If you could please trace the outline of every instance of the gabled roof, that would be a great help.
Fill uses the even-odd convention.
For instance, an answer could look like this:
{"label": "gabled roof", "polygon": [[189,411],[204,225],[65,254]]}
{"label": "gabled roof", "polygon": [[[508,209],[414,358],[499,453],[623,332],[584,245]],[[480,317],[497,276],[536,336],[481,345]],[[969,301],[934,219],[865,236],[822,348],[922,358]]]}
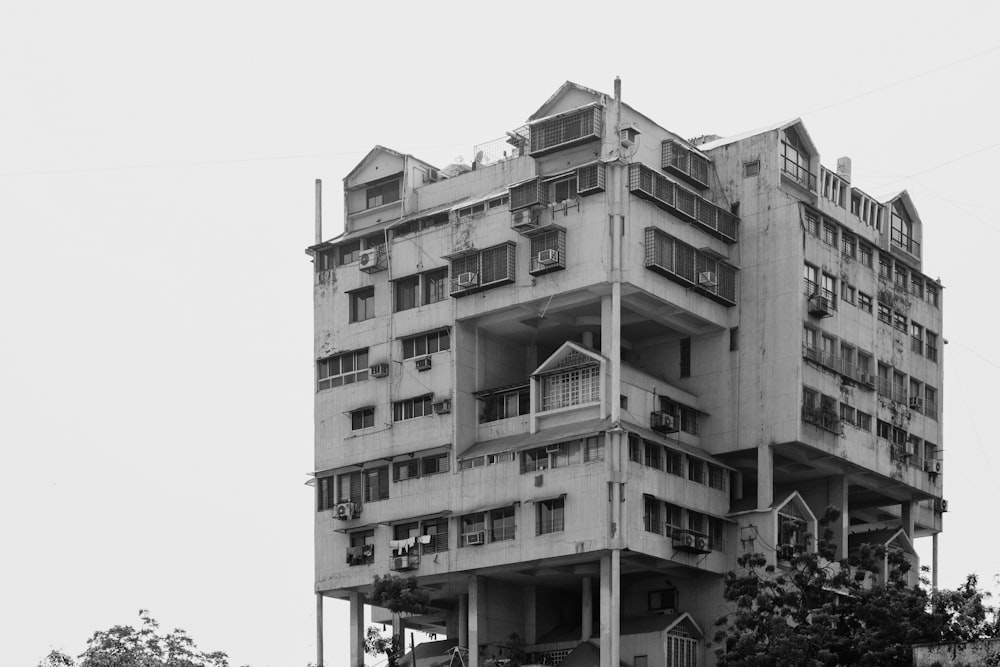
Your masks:
{"label": "gabled roof", "polygon": [[449,663],[451,659],[450,649],[458,645],[458,639],[455,638],[441,640],[424,642],[415,646],[413,650],[408,652],[401,658],[397,662],[398,665],[409,665],[413,664],[413,657],[415,656],[420,667],[428,667],[445,663]]}
{"label": "gabled roof", "polygon": [[407,155],[380,145],[375,145],[365,156],[343,179],[345,183],[355,174],[366,166],[379,154],[387,154],[400,159],[405,159]]}
{"label": "gabled roof", "polygon": [[911,221],[917,223],[921,223],[920,217],[913,202],[912,198],[907,190],[903,189],[894,195],[887,197],[884,201],[887,205],[891,206],[894,202],[899,201],[906,210],[910,217]]}
{"label": "gabled roof", "polygon": [[[583,365],[590,365],[594,363],[602,363],[606,361],[603,356],[581,345],[568,340],[559,348],[534,371],[533,370],[532,376]],[[567,365],[561,363],[574,356],[581,356],[589,358],[580,363]]]}
{"label": "gabled roof", "polygon": [[779,511],[789,505],[793,506],[798,513],[805,516],[809,522],[814,522],[817,520],[815,515],[801,496],[798,491],[794,491],[782,500],[773,502],[770,508]]}
{"label": "gabled roof", "polygon": [[550,115],[553,108],[562,97],[569,92],[576,90],[590,95],[596,98],[599,98],[605,95],[599,91],[583,86],[567,80],[527,119],[530,122]]}
{"label": "gabled roof", "polygon": [[813,156],[819,154],[800,117],[785,120],[752,130],[715,140],[698,146],[700,150],[707,151],[753,137],[758,135],[776,131],[780,131],[794,126]]}
{"label": "gabled roof", "polygon": [[869,544],[873,546],[895,546],[912,555],[916,554],[913,544],[902,527],[896,528],[879,529],[867,532],[850,534],[848,538],[848,551],[858,550],[863,544]]}
{"label": "gabled roof", "polygon": [[643,634],[651,632],[668,632],[677,627],[682,627],[689,631],[692,635],[698,638],[704,638],[704,633],[688,612],[683,612],[679,614],[656,614],[621,620],[621,626],[620,635],[628,635]]}
{"label": "gabled roof", "polygon": [[520,434],[478,442],[474,444],[458,455],[458,460],[464,460],[487,454],[491,454],[509,451],[518,451],[576,439],[600,433],[607,429],[610,425],[610,419],[597,419],[578,421],[544,429],[532,434]]}

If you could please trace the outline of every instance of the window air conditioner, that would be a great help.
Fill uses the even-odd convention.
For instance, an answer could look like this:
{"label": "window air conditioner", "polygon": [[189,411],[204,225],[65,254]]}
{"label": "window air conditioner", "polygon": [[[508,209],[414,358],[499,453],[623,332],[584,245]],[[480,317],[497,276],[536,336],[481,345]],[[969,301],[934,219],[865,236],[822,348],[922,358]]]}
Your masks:
{"label": "window air conditioner", "polygon": [[552,249],[546,249],[539,252],[537,256],[537,263],[547,266],[559,263],[559,254],[558,250]]}
{"label": "window air conditioner", "polygon": [[716,273],[711,271],[705,271],[698,274],[698,285],[704,287],[716,287],[718,283]]}
{"label": "window air conditioner", "polygon": [[359,254],[359,267],[362,272],[370,273],[380,270],[383,268],[379,265],[380,253],[380,248],[369,248],[371,249],[362,250]]}
{"label": "window air conditioner", "polygon": [[703,536],[698,536],[695,541],[695,548],[700,551],[706,552],[710,551],[707,538]]}
{"label": "window air conditioner", "polygon": [[474,532],[462,534],[465,545],[481,545],[485,543],[485,531]]}
{"label": "window air conditioner", "polygon": [[451,409],[451,401],[448,399],[432,403],[433,410],[435,414],[446,414],[450,413]]}
{"label": "window air conditioner", "polygon": [[934,510],[941,512],[948,512],[948,501],[943,498],[939,498],[934,500]]}
{"label": "window air conditioner", "polygon": [[432,361],[430,356],[423,356],[415,359],[415,366],[418,371],[424,371],[429,370],[432,366]]}
{"label": "window air conditioner", "polygon": [[923,408],[923,401],[922,397],[916,396],[911,396],[909,400],[909,406],[911,409],[920,410]]}
{"label": "window air conditioner", "polygon": [[827,317],[833,315],[833,306],[830,299],[821,295],[814,295],[808,299],[808,311],[810,315],[821,318]]}
{"label": "window air conditioner", "polygon": [[457,283],[459,287],[466,288],[476,286],[478,282],[477,279],[477,274],[473,272],[466,272],[464,273],[460,273],[457,278]]}
{"label": "window air conditioner", "polygon": [[398,556],[393,558],[390,570],[399,571],[411,570],[416,568],[417,562],[408,556]]}
{"label": "window air conditioner", "polygon": [[933,474],[941,474],[943,470],[943,465],[942,461],[938,460],[928,459],[924,461],[924,471]]}
{"label": "window air conditioner", "polygon": [[677,432],[677,428],[675,416],[665,411],[653,411],[650,417],[650,426],[653,430],[664,434]]}
{"label": "window air conditioner", "polygon": [[864,384],[870,387],[874,387],[876,382],[876,376],[873,374],[862,374],[862,380]]}
{"label": "window air conditioner", "polygon": [[369,370],[371,377],[376,378],[382,378],[388,376],[389,372],[389,365],[386,363],[380,363],[370,366]]}
{"label": "window air conditioner", "polygon": [[353,502],[344,502],[336,505],[334,509],[334,514],[338,519],[345,520],[356,518],[361,512],[361,505]]}

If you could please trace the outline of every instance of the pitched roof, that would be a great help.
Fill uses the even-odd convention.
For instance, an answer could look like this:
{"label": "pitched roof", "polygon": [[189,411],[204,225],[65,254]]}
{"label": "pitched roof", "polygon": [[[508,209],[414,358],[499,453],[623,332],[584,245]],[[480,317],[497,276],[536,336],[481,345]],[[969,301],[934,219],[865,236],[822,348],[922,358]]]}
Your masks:
{"label": "pitched roof", "polygon": [[751,130],[714,140],[698,146],[701,151],[707,151],[755,136],[766,133],[785,129],[797,124],[801,127],[807,142],[815,152],[815,147],[805,128],[802,124],[801,118],[793,118],[784,120]]}

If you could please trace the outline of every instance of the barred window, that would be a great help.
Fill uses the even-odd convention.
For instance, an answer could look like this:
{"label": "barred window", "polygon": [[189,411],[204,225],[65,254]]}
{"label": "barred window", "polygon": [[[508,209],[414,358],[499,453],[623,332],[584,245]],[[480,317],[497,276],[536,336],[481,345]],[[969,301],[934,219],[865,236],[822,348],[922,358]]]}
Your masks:
{"label": "barred window", "polygon": [[600,400],[600,365],[594,365],[570,370],[547,376],[543,378],[542,411],[596,402]]}

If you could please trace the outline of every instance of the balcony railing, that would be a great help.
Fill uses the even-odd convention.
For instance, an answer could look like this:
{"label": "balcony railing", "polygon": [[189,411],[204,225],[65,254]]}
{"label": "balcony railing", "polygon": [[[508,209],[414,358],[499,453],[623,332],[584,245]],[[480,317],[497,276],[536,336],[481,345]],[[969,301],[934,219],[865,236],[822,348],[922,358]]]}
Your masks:
{"label": "balcony railing", "polygon": [[717,206],[641,164],[633,162],[629,169],[629,190],[637,196],[650,201],[662,209],[667,210],[700,227],[728,243],[736,243],[737,237],[738,219],[731,213]]}
{"label": "balcony railing", "polygon": [[920,243],[908,235],[906,235],[900,230],[892,228],[890,236],[892,245],[901,249],[915,257],[920,257]]}
{"label": "balcony railing", "polygon": [[892,393],[891,397],[893,401],[906,405],[907,401],[907,391],[905,386],[897,384],[893,384],[892,389]]}
{"label": "balcony railing", "polygon": [[832,433],[841,434],[841,421],[837,415],[821,408],[805,405],[802,410],[802,415],[803,421],[817,426]]}
{"label": "balcony railing", "polygon": [[346,561],[347,565],[352,566],[370,564],[374,562],[374,545],[365,545],[346,548]]}
{"label": "balcony railing", "polygon": [[645,231],[645,266],[658,273],[687,287],[694,287],[697,291],[714,300],[729,306],[736,304],[736,270],[730,265],[706,254],[654,227],[647,227]]}
{"label": "balcony railing", "polygon": [[798,164],[792,159],[783,155],[782,173],[798,184],[812,192],[816,192],[816,176],[809,171],[806,167]]}

